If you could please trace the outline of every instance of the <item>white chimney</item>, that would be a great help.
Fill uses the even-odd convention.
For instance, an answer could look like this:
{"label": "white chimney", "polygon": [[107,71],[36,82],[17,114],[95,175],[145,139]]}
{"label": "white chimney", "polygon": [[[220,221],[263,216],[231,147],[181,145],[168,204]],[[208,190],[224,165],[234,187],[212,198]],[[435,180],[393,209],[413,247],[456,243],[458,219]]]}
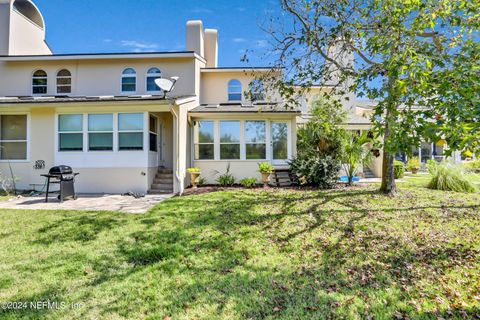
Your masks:
{"label": "white chimney", "polygon": [[204,57],[204,38],[203,23],[199,19],[194,21],[187,21],[186,47],[187,51],[193,51],[200,55],[200,56]]}
{"label": "white chimney", "polygon": [[205,40],[204,44],[205,48],[204,48],[206,63],[206,67],[215,68],[218,66],[218,31],[214,29],[205,29]]}

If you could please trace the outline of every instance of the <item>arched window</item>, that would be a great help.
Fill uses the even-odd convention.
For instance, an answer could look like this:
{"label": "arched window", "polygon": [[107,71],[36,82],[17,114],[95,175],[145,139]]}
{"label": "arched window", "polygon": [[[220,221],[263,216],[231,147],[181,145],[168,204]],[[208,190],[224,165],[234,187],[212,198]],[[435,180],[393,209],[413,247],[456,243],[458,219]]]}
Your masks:
{"label": "arched window", "polygon": [[155,84],[155,80],[161,78],[161,72],[159,68],[153,67],[155,68],[150,68],[147,72],[146,80],[147,92],[161,92],[161,89]]}
{"label": "arched window", "polygon": [[250,84],[250,90],[252,97],[252,101],[264,101],[264,86],[262,81],[260,80],[253,80]]}
{"label": "arched window", "polygon": [[33,73],[32,82],[32,92],[34,95],[38,95],[47,94],[47,87],[48,83],[47,74],[44,70],[38,70]]}
{"label": "arched window", "polygon": [[122,73],[122,92],[125,93],[129,93],[136,92],[136,73],[135,69],[131,68],[126,68]]}
{"label": "arched window", "polygon": [[72,79],[70,71],[65,69],[61,69],[57,74],[57,80],[56,78],[57,84],[57,94],[67,94],[71,93],[71,89]]}
{"label": "arched window", "polygon": [[240,81],[233,79],[235,80],[230,80],[228,84],[228,100],[231,101],[241,101],[242,99],[242,86]]}

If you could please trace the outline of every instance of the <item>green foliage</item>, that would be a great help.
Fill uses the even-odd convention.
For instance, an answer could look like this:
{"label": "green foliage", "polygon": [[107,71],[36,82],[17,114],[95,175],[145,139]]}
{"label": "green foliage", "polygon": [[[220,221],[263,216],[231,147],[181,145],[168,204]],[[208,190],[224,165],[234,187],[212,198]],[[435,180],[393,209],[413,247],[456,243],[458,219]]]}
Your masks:
{"label": "green foliage", "polygon": [[399,161],[394,161],[394,175],[395,179],[399,179],[404,177],[405,169],[405,165],[403,162]]}
{"label": "green foliage", "polygon": [[230,162],[227,166],[226,172],[223,174],[219,175],[219,176],[216,180],[216,181],[219,185],[224,187],[231,186],[235,184],[235,178],[230,172]]}
{"label": "green foliage", "polygon": [[341,153],[340,159],[342,163],[342,166],[345,171],[349,181],[348,183],[350,186],[353,182],[353,178],[357,173],[359,166],[363,164],[365,166],[370,164],[373,159],[373,155],[371,152],[371,148],[373,144],[373,140],[369,136],[368,132],[364,132],[360,135],[354,132],[348,131],[344,134],[343,143],[343,149]]}
{"label": "green foliage", "polygon": [[421,165],[420,160],[418,157],[413,157],[408,160],[407,165],[408,170],[413,171],[419,170]]}
{"label": "green foliage", "polygon": [[464,163],[465,168],[471,170],[476,171],[480,171],[480,159],[475,159],[477,160],[469,161]]}
{"label": "green foliage", "polygon": [[206,185],[206,179],[203,177],[199,177],[198,180],[197,184],[198,186],[202,186]]}
{"label": "green foliage", "polygon": [[290,162],[290,169],[300,178],[299,183],[315,186],[324,189],[334,188],[339,178],[340,162],[336,159],[329,156],[306,156],[302,154]]}
{"label": "green foliage", "polygon": [[200,173],[201,171],[201,169],[196,167],[191,167],[193,168],[189,168],[188,167],[187,172],[192,173]]}
{"label": "green foliage", "polygon": [[274,167],[268,162],[263,162],[258,164],[259,170],[259,172],[264,173],[272,173],[274,171]]}
{"label": "green foliage", "polygon": [[257,179],[252,177],[248,178],[245,178],[240,181],[240,185],[241,185],[246,188],[250,188],[254,187],[257,183]]}
{"label": "green foliage", "polygon": [[446,162],[442,163],[434,166],[433,165],[429,166],[429,172],[431,176],[431,179],[428,185],[429,188],[437,190],[452,191],[470,193],[476,192],[477,189],[468,176],[465,172],[463,166]]}

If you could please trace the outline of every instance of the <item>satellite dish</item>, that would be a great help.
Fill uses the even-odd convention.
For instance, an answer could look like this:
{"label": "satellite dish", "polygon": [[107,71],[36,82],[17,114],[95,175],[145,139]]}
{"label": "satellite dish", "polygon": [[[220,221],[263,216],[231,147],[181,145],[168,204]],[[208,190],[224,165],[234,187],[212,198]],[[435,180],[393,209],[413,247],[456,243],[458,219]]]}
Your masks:
{"label": "satellite dish", "polygon": [[171,92],[173,89],[176,82],[179,78],[180,77],[172,77],[170,81],[170,79],[163,78],[159,78],[155,80],[155,83],[162,91],[167,92]]}

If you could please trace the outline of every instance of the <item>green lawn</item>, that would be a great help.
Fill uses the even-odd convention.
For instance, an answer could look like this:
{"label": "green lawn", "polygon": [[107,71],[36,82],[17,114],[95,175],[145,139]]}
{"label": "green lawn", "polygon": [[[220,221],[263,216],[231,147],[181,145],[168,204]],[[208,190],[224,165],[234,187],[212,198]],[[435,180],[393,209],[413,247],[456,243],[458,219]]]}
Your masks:
{"label": "green lawn", "polygon": [[[269,190],[232,190],[173,198],[161,204],[145,216],[98,212],[56,212],[0,211],[0,318],[97,319],[322,319],[342,318],[399,319],[478,318],[480,314],[480,194],[461,194],[428,190],[415,183],[402,183],[400,193],[395,199],[376,194],[377,185],[361,189],[327,191]],[[67,303],[67,308],[17,311],[2,308],[2,301],[44,301]]]}

